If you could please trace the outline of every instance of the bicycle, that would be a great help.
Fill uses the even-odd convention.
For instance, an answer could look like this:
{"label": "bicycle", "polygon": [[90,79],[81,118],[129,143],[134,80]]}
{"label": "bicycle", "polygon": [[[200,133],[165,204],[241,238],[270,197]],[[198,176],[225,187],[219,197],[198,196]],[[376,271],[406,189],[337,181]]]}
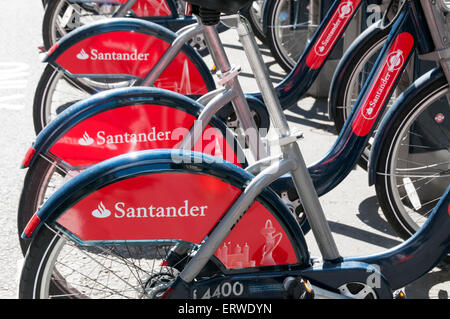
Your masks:
{"label": "bicycle", "polygon": [[[324,156],[321,160],[314,164],[309,168],[313,178],[317,191],[320,196],[328,192],[341,182],[348,174],[354,166],[367,142],[364,138],[359,139],[355,135],[352,125],[347,125],[345,129],[341,133],[329,153]],[[41,155],[47,158],[50,151],[54,146],[58,147],[65,144],[63,140],[57,140],[66,133],[71,134],[70,131],[83,121],[89,122],[89,117],[93,115],[87,111],[84,117],[78,117],[78,120],[71,122],[61,121],[50,129],[38,139],[24,162],[24,166],[33,168],[33,161]],[[288,177],[276,182],[274,186],[278,193],[283,196],[284,200],[291,208],[295,212],[303,217],[302,208],[298,199],[293,191],[293,185]],[[23,229],[24,225],[23,218],[27,220],[41,201],[41,195],[32,195],[33,201],[28,200],[24,202],[31,206],[25,209],[28,213],[23,214],[25,217],[19,218],[20,223],[19,230]],[[49,169],[39,169],[37,174],[34,169],[30,169],[29,174],[34,177],[29,180],[46,180],[45,175]],[[159,65],[162,66],[170,60],[173,53],[178,51],[177,46],[181,46],[183,38],[179,38],[182,39],[167,52],[164,61]],[[38,186],[34,186],[23,194],[41,194],[47,185],[38,184]],[[50,56],[50,58],[56,59],[59,54],[64,54],[64,50],[58,51],[58,47]],[[317,70],[303,67],[305,74],[317,74]],[[59,154],[59,161],[65,161],[71,163],[64,157],[72,155],[66,154]],[[159,70],[148,78],[156,78],[163,68],[155,68]],[[79,107],[75,113],[69,113],[68,118],[72,117],[82,111]],[[184,36],[190,36],[188,32],[197,32],[203,27],[199,27],[187,32]],[[348,123],[354,123],[357,117],[356,112],[351,120],[350,118]],[[305,232],[310,228],[302,217]],[[206,104],[207,100],[213,97],[215,93],[211,93],[210,97],[203,102]],[[53,162],[54,155],[51,155],[49,163]],[[127,128],[122,128],[123,132],[127,132]],[[78,138],[81,138],[80,132],[77,132]],[[30,182],[31,186],[36,184],[34,182]],[[74,153],[81,154],[81,150]],[[231,71],[229,67],[224,70]],[[321,30],[326,30],[324,25]],[[56,58],[51,55],[57,54]],[[90,127],[99,126],[95,124]],[[294,87],[290,87],[293,92]],[[90,134],[95,136],[95,132]],[[195,105],[194,109],[199,107]],[[55,132],[61,132],[56,135]],[[107,158],[101,157],[102,160]],[[91,160],[90,164],[94,164]],[[215,108],[212,109],[216,112]]]}
{"label": "bicycle", "polygon": [[[45,12],[43,18],[42,29],[43,41],[45,50],[47,50],[63,36],[79,27],[101,19],[115,17],[132,17],[154,22],[176,32],[196,22],[191,13],[185,11],[185,1],[179,0],[94,0],[87,1],[78,0],[55,0],[49,2],[47,7],[44,3]],[[260,9],[256,3],[253,6],[241,11],[249,20],[253,28],[259,29]],[[202,56],[207,55],[207,50],[202,35],[190,40],[189,44],[197,50]],[[264,42],[265,38],[261,32],[256,35]],[[222,24],[219,28],[222,32],[225,29]]]}
{"label": "bicycle", "polygon": [[[51,297],[55,290],[68,296],[162,298],[253,297],[306,299],[314,297],[331,298],[394,298],[396,290],[415,280],[431,269],[450,248],[449,226],[450,186],[445,192],[426,223],[411,239],[383,253],[371,256],[343,258],[337,248],[297,142],[297,134],[293,136],[272,88],[262,91],[270,102],[266,103],[280,139],[282,157],[280,161],[265,168],[257,175],[202,153],[178,150],[152,150],[123,155],[92,166],[69,181],[53,195],[31,219],[23,236],[34,237],[22,271],[20,286],[20,298]],[[293,215],[268,186],[286,173],[290,172],[324,261],[311,260],[302,232]],[[399,46],[410,52],[411,43],[396,42],[412,30],[416,15],[424,12],[436,20],[442,13],[408,0],[399,17],[403,23],[397,23],[392,30],[394,36],[388,40],[394,47],[386,47],[382,55],[380,69],[387,69],[393,64],[390,53]],[[243,46],[252,58],[254,71],[261,83],[271,84],[263,76],[266,70],[253,38],[243,35],[244,22],[240,28],[242,38],[250,41]],[[221,10],[234,13],[248,1],[221,2]],[[212,10],[218,10],[215,1],[193,1]],[[211,36],[217,35],[214,26],[205,26]],[[369,85],[379,80],[373,71]],[[176,95],[159,89],[147,89],[152,91]],[[88,289],[91,284],[103,289]],[[189,229],[185,227],[186,220],[191,221]],[[205,193],[205,184],[210,186]]]}
{"label": "bicycle", "polygon": [[[422,101],[418,102],[418,96],[409,102],[416,105],[415,111],[392,111],[396,118],[392,122],[381,127],[379,143],[391,144],[390,148],[381,155],[375,152],[370,171],[370,183],[376,185],[377,196],[382,210],[392,227],[401,238],[407,239],[419,229],[438,198],[433,198],[433,194],[441,193],[449,182],[448,167],[449,159],[449,137],[450,125],[447,120],[449,107],[445,95],[447,83],[441,73],[427,73],[428,78],[423,78],[420,87],[416,87],[422,97]],[[370,69],[388,36],[392,23],[386,23],[390,20],[386,16],[379,25],[374,25],[366,31],[353,43],[351,48],[341,61],[334,76],[329,96],[329,113],[338,129],[343,126],[345,121]],[[411,62],[417,62],[417,57],[424,61],[428,60],[440,66],[444,60],[432,55],[416,53],[414,58],[407,67],[398,86],[398,91],[403,92],[409,85],[415,71]],[[405,146],[399,147],[399,142],[393,142],[394,135],[396,139],[402,138]],[[441,2],[440,7],[444,12],[448,12],[448,8]],[[438,42],[437,48],[445,48],[444,44]],[[401,104],[407,103],[400,94]],[[444,35],[445,29],[441,24],[440,30]],[[421,170],[419,163],[423,163]],[[390,130],[389,134],[384,130]],[[396,155],[392,154],[395,149]]]}

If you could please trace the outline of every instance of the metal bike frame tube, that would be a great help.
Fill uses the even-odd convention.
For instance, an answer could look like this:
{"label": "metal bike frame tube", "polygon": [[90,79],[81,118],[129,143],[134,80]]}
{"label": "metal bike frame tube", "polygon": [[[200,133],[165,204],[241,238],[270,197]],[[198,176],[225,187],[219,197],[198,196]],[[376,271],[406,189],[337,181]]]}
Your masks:
{"label": "metal bike frame tube", "polygon": [[163,72],[166,68],[175,58],[181,50],[186,43],[188,41],[203,32],[203,25],[199,24],[196,24],[189,28],[176,37],[171,46],[164,54],[152,69],[147,75],[143,81],[141,85],[144,86],[152,86],[154,83]]}
{"label": "metal bike frame tube", "polygon": [[[245,135],[252,134],[248,142],[251,151],[256,160],[258,160],[267,156],[267,154],[251,112],[241,86],[237,77],[235,76],[228,81],[225,85],[225,87],[229,86],[233,86],[237,96],[231,101],[242,128],[245,130]],[[207,44],[214,62],[222,74],[226,74],[232,69],[217,31],[217,27],[214,25],[205,25],[203,33]]]}
{"label": "metal bike frame tube", "polygon": [[233,100],[236,96],[236,92],[234,90],[234,86],[229,89],[225,89],[225,91],[215,95],[208,104],[204,107],[202,111],[198,117],[194,122],[193,126],[188,133],[179,144],[179,148],[187,150],[191,150],[202,135],[202,133],[214,115],[224,106]]}
{"label": "metal bike frame tube", "polygon": [[181,272],[180,277],[184,282],[191,282],[200,272],[220,246],[228,235],[234,226],[241,218],[257,197],[263,190],[280,176],[296,168],[296,163],[290,159],[284,159],[277,163],[265,169],[252,180],[226,213],[191,260]]}
{"label": "metal bike frame tube", "polygon": [[320,251],[324,260],[334,262],[342,260],[330,228],[313,183],[299,147],[297,143],[291,143],[281,147],[283,153],[293,160],[297,165],[296,169],[291,171],[291,175],[296,189],[302,204],[303,208]]}
{"label": "metal bike frame tube", "polygon": [[126,15],[126,14],[133,6],[137,1],[138,0],[128,0],[124,5],[120,7],[120,8],[117,12],[115,16],[118,17],[122,17]]}
{"label": "metal bike frame tube", "polygon": [[[287,109],[296,105],[298,101],[302,98],[312,85],[320,72],[327,59],[331,54],[339,39],[342,38],[347,27],[357,12],[358,9],[363,2],[369,3],[376,2],[373,0],[361,0],[357,5],[353,5],[354,12],[349,16],[343,29],[341,29],[339,33],[335,33],[337,36],[337,41],[331,46],[329,51],[320,67],[316,68],[310,68],[307,64],[307,58],[314,50],[315,46],[319,41],[323,32],[327,27],[331,27],[335,21],[332,21],[333,16],[337,11],[342,2],[339,0],[335,0],[330,7],[330,8],[314,34],[311,40],[307,45],[302,55],[288,76],[284,78],[282,82],[278,84],[275,88],[283,109]],[[261,98],[261,93],[252,93],[253,96],[257,98]]]}
{"label": "metal bike frame tube", "polygon": [[266,74],[269,74],[258,48],[253,32],[249,26],[248,20],[246,18],[236,15],[237,22],[237,31],[247,57],[256,80],[257,84],[269,113],[274,126],[280,136],[288,136],[290,132],[289,126],[285,116],[282,110],[281,105],[274,88]]}

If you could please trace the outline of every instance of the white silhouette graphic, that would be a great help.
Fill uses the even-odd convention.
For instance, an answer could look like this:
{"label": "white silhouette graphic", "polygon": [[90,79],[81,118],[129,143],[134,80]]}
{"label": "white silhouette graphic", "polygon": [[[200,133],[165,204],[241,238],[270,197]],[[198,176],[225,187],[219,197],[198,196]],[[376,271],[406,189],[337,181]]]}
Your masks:
{"label": "white silhouette graphic", "polygon": [[[163,16],[168,14],[171,12],[170,9],[167,4],[166,1],[156,0],[147,0],[144,4],[143,1],[138,1],[137,6],[132,9],[144,16],[151,16],[149,15],[154,14],[157,16]],[[153,11],[154,9],[154,13],[150,12],[148,8],[152,8]]]}
{"label": "white silhouette graphic", "polygon": [[349,1],[345,3],[340,7],[340,11],[339,18],[342,19],[348,17],[353,11],[353,3],[350,1]]}
{"label": "white silhouette graphic", "polygon": [[[227,268],[236,268],[255,267],[256,263],[255,260],[250,260],[250,247],[246,242],[242,248],[242,244],[236,244],[233,249],[230,241],[218,249],[217,256]],[[265,243],[262,248],[261,259],[258,266],[265,266],[276,265],[273,255],[273,252],[279,245],[283,236],[281,232],[276,233],[276,229],[274,228],[271,220],[267,219],[265,223],[265,227],[260,230],[260,234],[265,237]]]}
{"label": "white silhouette graphic", "polygon": [[94,140],[88,135],[86,131],[85,131],[83,135],[83,137],[78,140],[78,143],[83,146],[87,146],[93,144],[94,142]]}
{"label": "white silhouette graphic", "polygon": [[91,214],[95,217],[98,218],[106,218],[110,216],[111,215],[111,211],[106,208],[102,202],[100,202],[100,203],[97,208],[98,209],[93,210]]}
{"label": "white silhouette graphic", "polygon": [[224,242],[224,245],[218,249],[218,257],[223,263],[227,268],[238,268],[251,267],[255,267],[255,261],[250,259],[249,254],[250,248],[246,242],[243,248],[238,244],[232,249],[230,241],[228,244]]}
{"label": "white silhouette graphic", "polygon": [[178,92],[184,92],[184,94],[192,94],[192,92],[190,80],[190,74],[189,69],[188,62],[186,59],[183,66],[183,69],[181,81],[179,90],[181,90]]}
{"label": "white silhouette graphic", "polygon": [[265,244],[263,248],[262,258],[259,264],[263,266],[275,265],[276,263],[273,258],[272,254],[276,247],[280,244],[282,237],[282,233],[280,232],[274,235],[276,230],[273,226],[272,222],[268,219],[265,224],[265,228],[261,230],[261,234],[265,237]]}
{"label": "white silhouette graphic", "polygon": [[89,55],[83,50],[85,49],[81,49],[81,50],[76,56],[78,59],[83,60],[89,59]]}
{"label": "white silhouette graphic", "polygon": [[397,70],[402,66],[404,59],[402,50],[398,50],[393,52],[388,56],[387,62],[388,66],[388,71],[390,72],[394,72],[392,71]]}

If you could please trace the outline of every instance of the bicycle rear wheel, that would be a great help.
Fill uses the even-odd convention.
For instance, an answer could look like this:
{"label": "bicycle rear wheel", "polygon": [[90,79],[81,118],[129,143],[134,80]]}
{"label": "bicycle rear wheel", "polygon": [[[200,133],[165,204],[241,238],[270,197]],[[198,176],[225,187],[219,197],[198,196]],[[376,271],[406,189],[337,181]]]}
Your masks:
{"label": "bicycle rear wheel", "polygon": [[[61,232],[49,227],[43,227],[36,236],[26,257],[21,277],[19,292],[19,299],[66,299],[84,299],[88,298],[103,299],[107,298],[114,299],[157,299],[162,295],[179,273],[186,261],[195,249],[195,245],[174,241],[156,242],[152,244],[126,243],[108,246],[101,245],[95,246],[81,246],[64,236]],[[186,248],[184,256],[175,264],[169,266],[165,264],[170,252],[176,245],[178,249],[182,246]]]}

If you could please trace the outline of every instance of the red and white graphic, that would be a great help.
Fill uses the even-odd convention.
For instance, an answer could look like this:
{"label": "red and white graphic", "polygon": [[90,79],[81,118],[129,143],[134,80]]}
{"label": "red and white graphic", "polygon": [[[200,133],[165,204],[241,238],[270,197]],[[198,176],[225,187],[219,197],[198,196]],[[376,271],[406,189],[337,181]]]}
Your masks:
{"label": "red and white graphic", "polygon": [[441,124],[445,119],[445,115],[442,113],[438,113],[434,118],[436,123]]}
{"label": "red and white graphic", "polygon": [[352,129],[355,134],[359,136],[365,136],[369,134],[378,116],[383,105],[386,101],[394,84],[396,81],[404,64],[414,45],[414,40],[411,34],[404,32],[399,34],[395,40],[380,69],[376,76],[372,85],[360,108],[359,113],[352,124]]}
{"label": "red and white graphic", "polygon": [[321,67],[334,45],[341,35],[347,24],[360,4],[361,0],[351,0],[349,1],[342,1],[332,16],[329,22],[319,37],[310,53],[308,55],[306,61],[307,65],[312,69],[317,69]]}
{"label": "red and white graphic", "polygon": [[[243,217],[226,239],[221,247],[217,250],[215,255],[228,269],[279,265],[296,263],[297,259],[287,236],[282,229],[280,224],[265,210],[263,215],[261,210],[258,215],[256,208],[262,209],[262,205],[257,202],[251,208]],[[261,225],[259,228],[254,225]]]}
{"label": "red and white graphic", "polygon": [[83,135],[83,137],[78,140],[78,142],[80,145],[85,146],[92,145],[94,142],[94,140],[89,136],[87,132],[86,131]]}
{"label": "red and white graphic", "polygon": [[111,215],[111,211],[106,208],[102,202],[100,202],[100,203],[97,208],[98,209],[93,210],[91,214],[95,217],[98,218],[106,218],[110,216]]}
{"label": "red and white graphic", "polygon": [[218,249],[217,257],[222,261],[227,268],[238,268],[255,267],[256,263],[254,260],[249,259],[250,248],[246,242],[242,248],[238,243],[235,247],[231,247],[231,243],[224,243],[224,245]]}
{"label": "red and white graphic", "polygon": [[[68,48],[57,57],[55,62],[70,74],[82,76],[97,75],[106,75],[136,78],[144,79],[171,45],[160,39],[144,33],[124,31],[117,31],[95,35],[76,43]],[[195,94],[202,95],[208,92],[205,82],[198,69],[183,52],[180,52],[157,79],[154,86],[174,91],[181,94]]]}
{"label": "red and white graphic", "polygon": [[267,220],[265,226],[261,231],[261,235],[263,235],[265,239],[265,244],[263,248],[262,258],[259,265],[266,266],[271,265],[275,265],[276,263],[273,257],[273,252],[279,244],[283,236],[281,232],[275,234],[276,230],[273,226],[271,220]]}
{"label": "red and white graphic", "polygon": [[83,50],[85,49],[81,49],[80,53],[79,53],[75,56],[80,60],[84,60],[89,59],[90,56]]}
{"label": "red and white graphic", "polygon": [[[84,241],[110,241],[133,240],[174,239],[199,244],[204,240],[229,208],[241,194],[241,190],[217,177],[207,175],[179,172],[156,172],[119,181],[98,190],[82,199],[64,213],[57,222],[74,235]],[[290,239],[277,220],[264,205],[255,201],[236,225],[215,254],[227,268],[256,267],[261,266],[295,264],[299,262]]]}
{"label": "red and white graphic", "polygon": [[[119,155],[137,151],[152,149],[169,149],[176,148],[182,139],[189,131],[193,125],[196,118],[182,110],[171,107],[158,105],[132,105],[108,110],[91,117],[76,125],[65,133],[49,150],[56,157],[74,167],[82,167],[94,164]],[[233,140],[228,143],[225,137],[216,129],[208,125],[194,147],[193,150],[214,156],[240,166],[239,159],[234,151]]]}
{"label": "red and white graphic", "polygon": [[[168,4],[165,0],[137,0],[135,4],[133,5],[132,10],[136,16],[141,17],[152,17],[167,16],[171,16],[172,14]],[[129,0],[115,0],[120,3],[125,4]]]}
{"label": "red and white graphic", "polygon": [[[236,268],[255,267],[257,261],[253,260],[250,260],[250,247],[247,242],[244,245],[236,244],[233,248],[231,243],[224,243],[224,245],[218,249],[217,256],[224,264],[228,268]],[[273,226],[271,219],[267,219],[264,226],[260,231],[260,235],[264,236],[264,244],[262,250],[262,255],[258,265],[261,266],[268,266],[277,264],[273,256],[274,251],[280,243],[283,236],[281,232],[275,234],[276,230]]]}

